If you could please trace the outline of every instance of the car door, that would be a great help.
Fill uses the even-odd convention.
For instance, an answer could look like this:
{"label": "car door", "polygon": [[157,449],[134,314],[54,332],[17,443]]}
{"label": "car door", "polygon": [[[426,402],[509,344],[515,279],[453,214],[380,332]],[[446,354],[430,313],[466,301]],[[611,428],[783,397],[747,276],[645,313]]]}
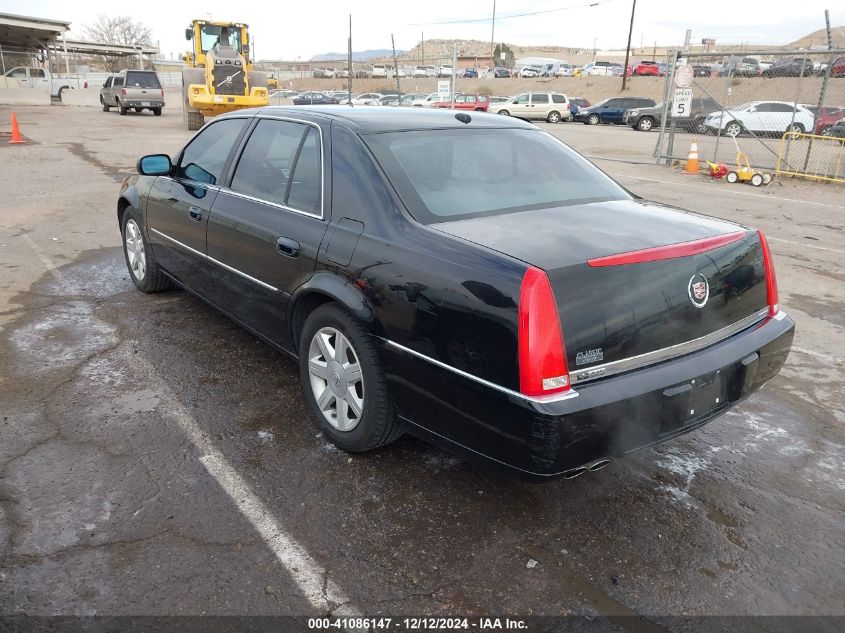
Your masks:
{"label": "car door", "polygon": [[103,87],[100,91],[101,97],[104,103],[109,104],[112,100],[111,93],[111,89],[113,78],[113,76],[109,76],[104,83]]}
{"label": "car door", "polygon": [[266,116],[257,118],[233,170],[229,185],[221,188],[212,208],[208,228],[208,254],[215,301],[239,320],[280,346],[289,348],[290,344],[286,322],[286,309],[291,293],[313,273],[319,248],[326,230],[328,210],[324,210],[324,191],[331,191],[324,181],[325,167],[324,137],[329,131],[312,122]]}
{"label": "car door", "polygon": [[533,119],[545,119],[550,108],[550,98],[548,94],[538,93],[531,93],[530,116]]}
{"label": "car door", "polygon": [[206,263],[206,231],[210,211],[226,169],[249,119],[241,117],[222,119],[211,123],[198,133],[176,159],[171,175],[156,178],[147,197],[145,222],[150,243],[159,264],[185,286],[205,296],[209,295],[210,285]]}
{"label": "car door", "polygon": [[51,83],[44,70],[40,68],[32,68],[30,71],[30,75],[32,87],[37,88],[51,88]]}
{"label": "car door", "polygon": [[505,109],[509,110],[510,114],[518,117],[529,118],[530,110],[530,95],[528,93],[519,95],[509,104],[505,104]]}
{"label": "car door", "polygon": [[622,116],[627,106],[628,100],[619,98],[615,98],[608,101],[602,110],[601,114],[603,122],[608,123],[622,123]]}

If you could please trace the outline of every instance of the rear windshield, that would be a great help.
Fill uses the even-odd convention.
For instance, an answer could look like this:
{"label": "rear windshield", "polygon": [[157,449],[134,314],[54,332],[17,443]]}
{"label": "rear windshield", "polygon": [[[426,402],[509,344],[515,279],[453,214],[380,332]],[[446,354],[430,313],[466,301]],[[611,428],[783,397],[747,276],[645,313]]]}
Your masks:
{"label": "rear windshield", "polygon": [[160,88],[161,86],[156,74],[151,72],[128,72],[126,75],[126,80],[125,85],[128,87],[151,88]]}
{"label": "rear windshield", "polygon": [[535,209],[628,198],[629,194],[597,168],[549,134],[539,130],[503,129],[451,129],[397,132],[368,135],[364,138],[410,211],[419,222],[426,224]]}

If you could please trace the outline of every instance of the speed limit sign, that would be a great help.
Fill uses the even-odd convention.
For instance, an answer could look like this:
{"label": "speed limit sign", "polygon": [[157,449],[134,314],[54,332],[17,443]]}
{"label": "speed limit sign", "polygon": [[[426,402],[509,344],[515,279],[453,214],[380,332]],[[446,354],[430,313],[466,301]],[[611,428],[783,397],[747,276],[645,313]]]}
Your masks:
{"label": "speed limit sign", "polygon": [[671,116],[674,118],[681,118],[690,117],[691,115],[693,92],[691,88],[677,88],[674,92],[672,103]]}

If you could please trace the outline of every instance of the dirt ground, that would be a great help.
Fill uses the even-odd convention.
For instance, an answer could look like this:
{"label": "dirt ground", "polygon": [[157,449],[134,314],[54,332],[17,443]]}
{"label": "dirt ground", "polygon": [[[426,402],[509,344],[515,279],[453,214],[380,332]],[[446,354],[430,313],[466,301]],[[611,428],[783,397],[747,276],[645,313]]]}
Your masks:
{"label": "dirt ground", "polygon": [[814,628],[804,619],[787,630],[843,630],[845,553],[845,205],[842,187],[786,179],[763,189],[717,182],[649,164],[655,137],[625,128],[542,124],[633,191],[648,198],[763,228],[774,251],[782,306],[798,324],[794,347],[784,371],[749,400],[704,428],[576,479],[533,484],[502,479],[409,437],[373,454],[349,456],[333,448],[318,431],[301,396],[296,365],[184,291],[143,296],[128,279],[114,209],[119,184],[143,153],[176,152],[189,137],[176,107],[157,117],[57,106],[16,110],[28,144],[0,149],[0,615],[239,615],[332,614],[625,616],[606,625],[612,631],[772,630],[775,621],[741,620],[735,629],[703,616],[841,616]]}

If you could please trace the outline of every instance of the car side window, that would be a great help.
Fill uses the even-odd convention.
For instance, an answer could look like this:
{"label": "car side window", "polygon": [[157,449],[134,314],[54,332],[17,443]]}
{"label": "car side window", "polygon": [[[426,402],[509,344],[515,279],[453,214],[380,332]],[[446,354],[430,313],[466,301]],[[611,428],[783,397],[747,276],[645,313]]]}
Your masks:
{"label": "car side window", "polygon": [[541,104],[549,104],[549,95],[545,94],[532,94],[532,103]]}
{"label": "car side window", "polygon": [[175,177],[212,185],[218,184],[222,178],[224,168],[234,149],[235,142],[243,129],[247,120],[240,118],[222,120],[211,124],[196,136],[182,153],[179,163],[175,172]]}
{"label": "car side window", "polygon": [[113,82],[113,86],[115,87],[119,86],[123,86],[124,81],[124,77],[119,75],[114,78]]}
{"label": "car side window", "polygon": [[43,69],[35,68],[34,68],[30,70],[31,76],[34,78],[45,78],[45,74]]}
{"label": "car side window", "polygon": [[512,102],[515,104],[527,104],[529,100],[529,95],[527,94],[522,94],[524,95],[520,95]]}
{"label": "car side window", "polygon": [[249,138],[239,160],[231,185],[231,190],[279,204],[285,205],[295,160],[306,131],[310,126],[299,123],[277,120],[264,119],[259,121]]}
{"label": "car side window", "polygon": [[107,88],[112,86],[113,76],[109,76],[106,80],[103,86]]}
{"label": "car side window", "polygon": [[311,213],[320,214],[321,188],[321,151],[319,134],[316,128],[310,125],[308,131],[297,157],[289,188],[289,192],[286,204],[292,208]]}
{"label": "car side window", "polygon": [[565,96],[563,95],[552,95],[552,99],[553,103],[560,104],[562,104],[566,102]]}

